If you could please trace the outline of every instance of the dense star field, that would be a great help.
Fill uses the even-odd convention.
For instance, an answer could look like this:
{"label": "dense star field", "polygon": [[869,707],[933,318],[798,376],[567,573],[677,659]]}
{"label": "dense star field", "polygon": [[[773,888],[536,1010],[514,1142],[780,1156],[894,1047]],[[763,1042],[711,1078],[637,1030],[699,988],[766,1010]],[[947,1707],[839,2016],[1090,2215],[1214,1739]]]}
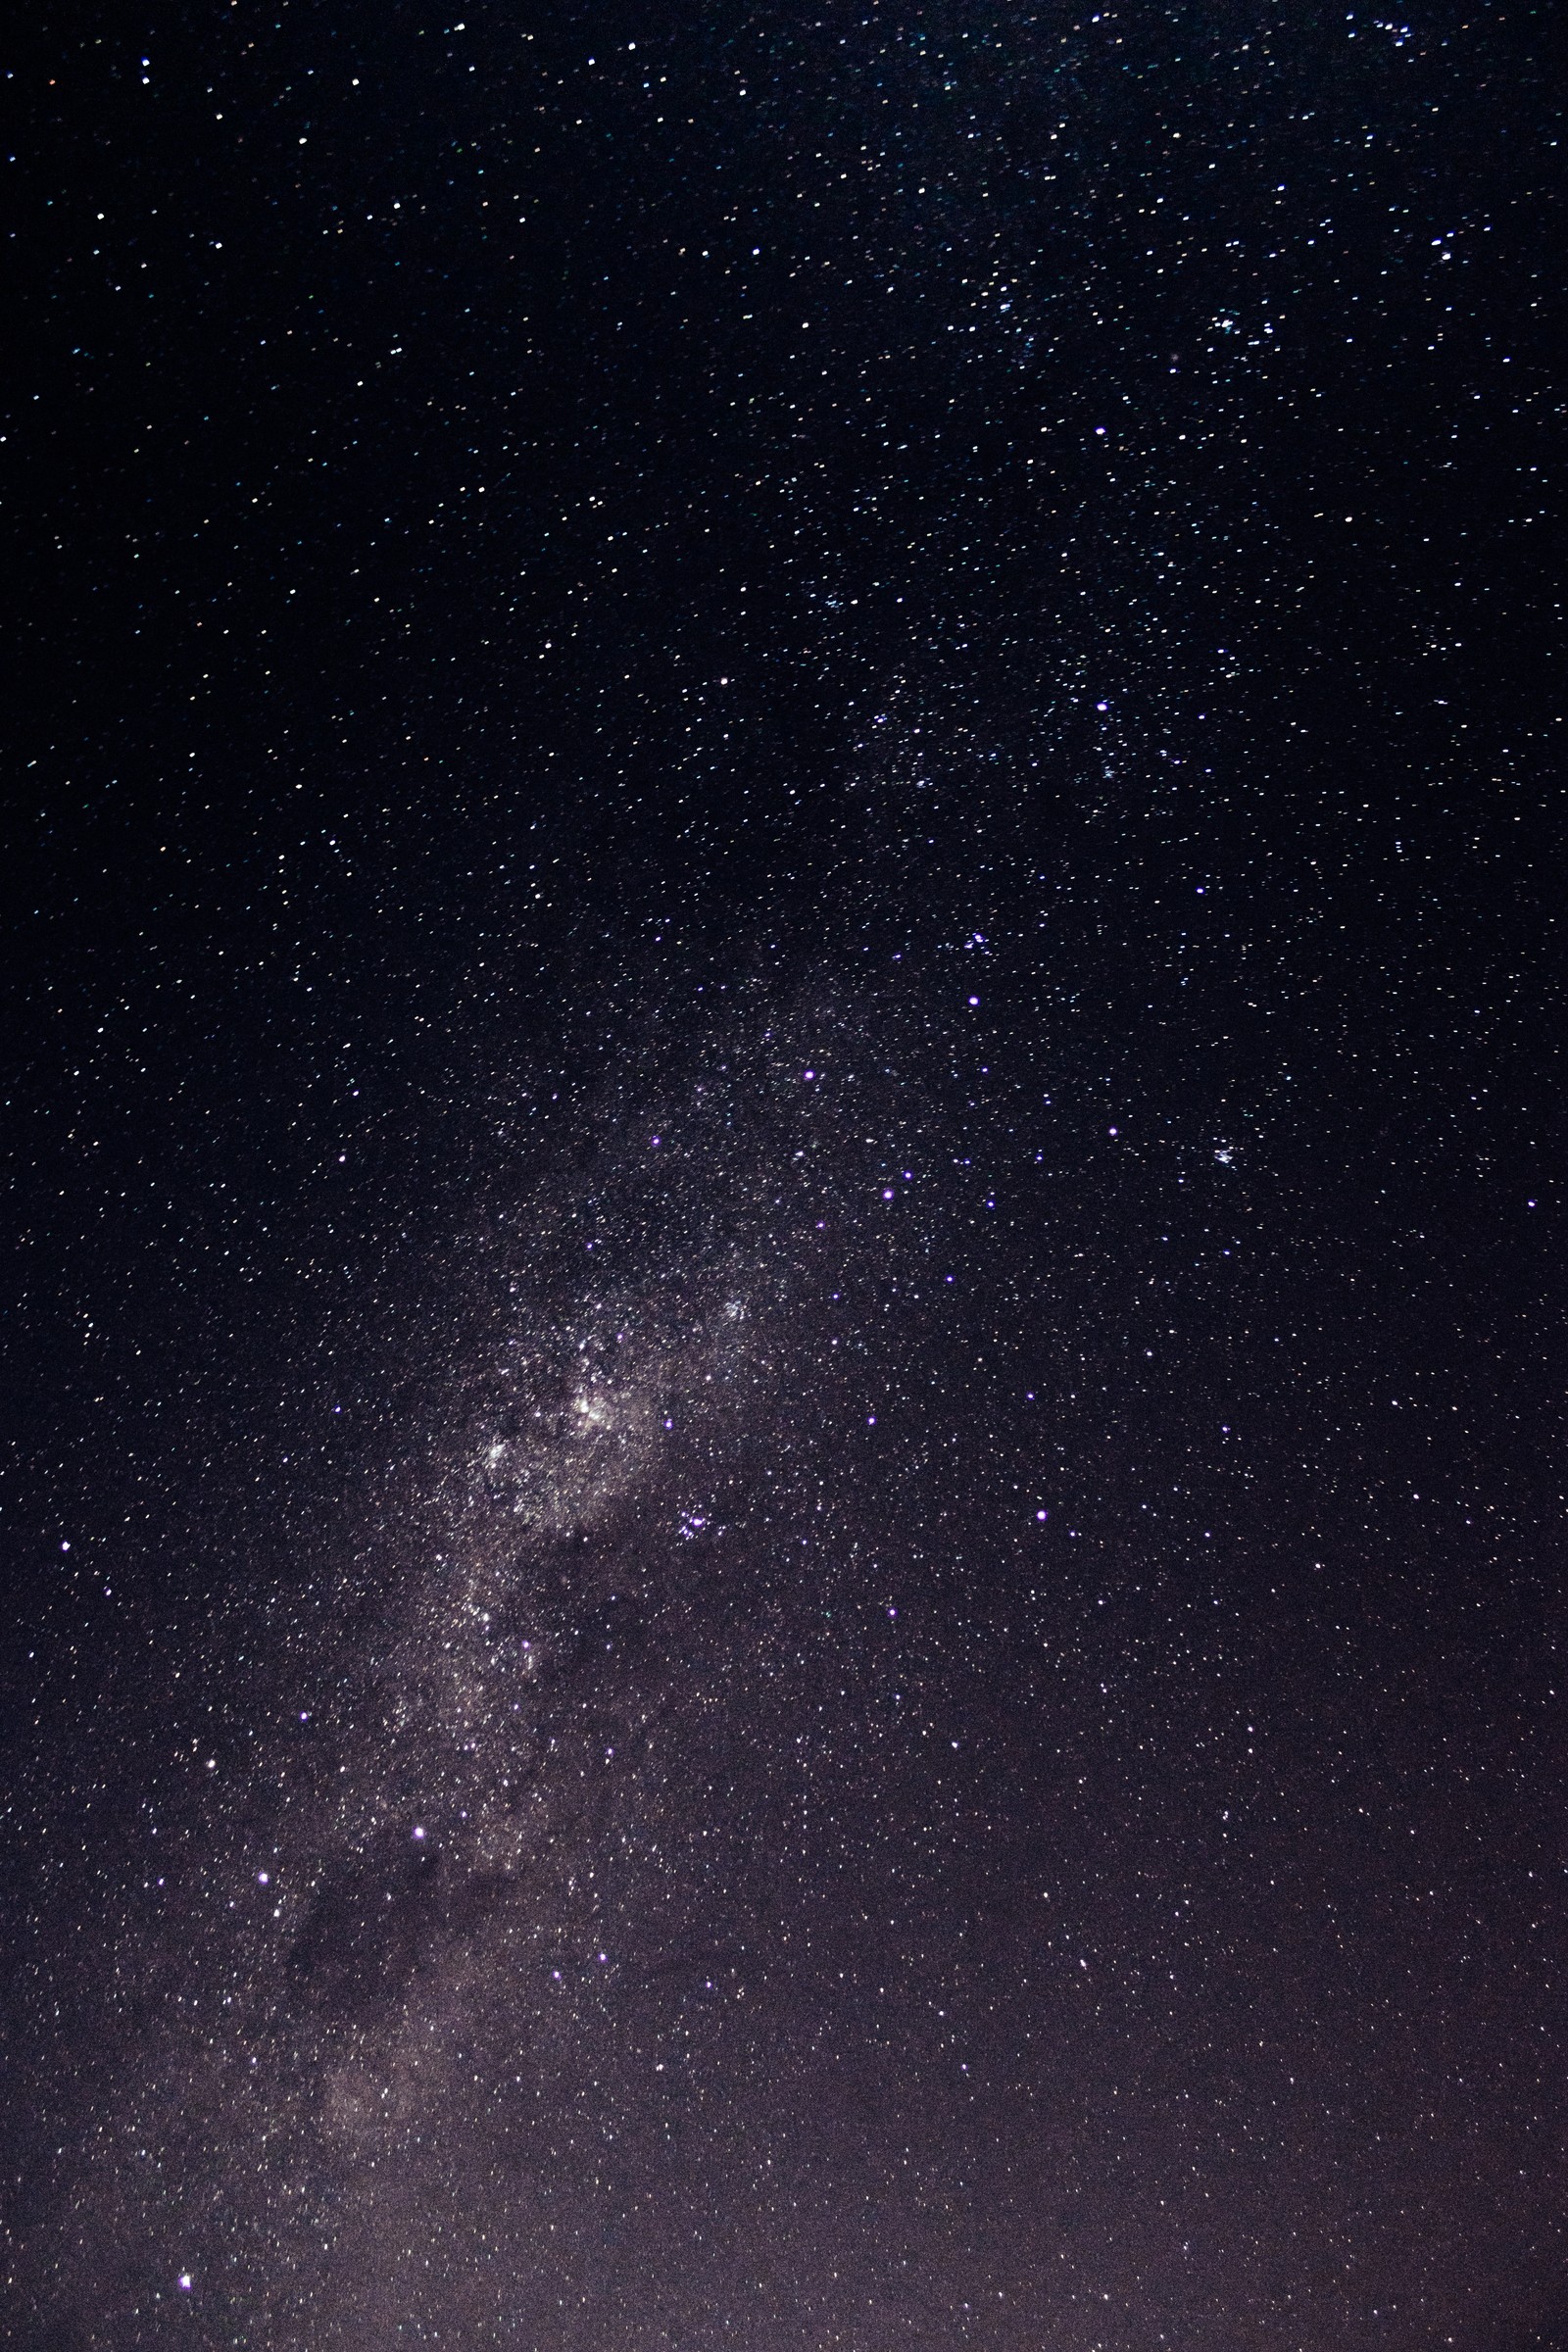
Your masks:
{"label": "dense star field", "polygon": [[1561,594],[1562,95],[1539,8],[891,5],[525,5],[149,0],[147,14],[46,5],[10,58],[9,627],[0,1538],[3,1554],[0,2340],[24,2352],[1552,2352],[1568,2343],[1564,1811]]}

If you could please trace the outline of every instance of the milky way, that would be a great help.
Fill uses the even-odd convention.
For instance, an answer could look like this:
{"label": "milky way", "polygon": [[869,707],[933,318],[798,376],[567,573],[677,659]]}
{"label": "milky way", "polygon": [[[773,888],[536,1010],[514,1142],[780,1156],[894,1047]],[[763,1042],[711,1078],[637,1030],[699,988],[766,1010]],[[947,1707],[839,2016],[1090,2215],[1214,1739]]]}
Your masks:
{"label": "milky way", "polygon": [[536,18],[281,4],[141,31],[57,11],[20,57],[14,634],[27,685],[8,714],[0,1540],[4,1554],[0,2337],[26,2352],[1432,2352],[1563,2346],[1561,894],[1557,86],[1534,17],[1192,10],[556,9]]}

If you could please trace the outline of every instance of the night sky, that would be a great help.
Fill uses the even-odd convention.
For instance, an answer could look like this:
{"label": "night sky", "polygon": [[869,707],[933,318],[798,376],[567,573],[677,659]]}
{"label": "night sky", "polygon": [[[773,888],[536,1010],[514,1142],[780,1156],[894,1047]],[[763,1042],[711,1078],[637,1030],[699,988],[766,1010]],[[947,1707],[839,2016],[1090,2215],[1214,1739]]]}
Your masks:
{"label": "night sky", "polygon": [[1564,810],[1560,692],[1563,86],[1543,6],[1052,8],[955,0],[423,6],[412,0],[34,10],[8,59],[7,644],[0,1332],[1,2341],[24,2352],[1509,2352],[1568,2346],[1563,1456]]}

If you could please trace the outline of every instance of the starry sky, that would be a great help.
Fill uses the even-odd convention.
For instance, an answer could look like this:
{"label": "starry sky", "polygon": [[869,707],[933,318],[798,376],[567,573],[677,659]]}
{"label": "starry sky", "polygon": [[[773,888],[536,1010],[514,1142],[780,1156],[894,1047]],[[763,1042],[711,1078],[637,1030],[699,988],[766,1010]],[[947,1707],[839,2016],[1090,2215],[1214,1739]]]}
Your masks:
{"label": "starry sky", "polygon": [[8,57],[7,720],[0,1447],[0,2339],[24,2352],[1556,2352],[1565,2344],[1562,874],[1560,700],[1562,97],[1543,9],[896,4],[315,0],[122,10],[45,0]]}

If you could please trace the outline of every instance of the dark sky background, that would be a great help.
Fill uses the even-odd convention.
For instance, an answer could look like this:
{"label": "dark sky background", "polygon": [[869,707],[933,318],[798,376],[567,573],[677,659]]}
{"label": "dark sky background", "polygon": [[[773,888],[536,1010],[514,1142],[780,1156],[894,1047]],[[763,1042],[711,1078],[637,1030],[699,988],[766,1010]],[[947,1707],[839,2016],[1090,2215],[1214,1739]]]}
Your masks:
{"label": "dark sky background", "polygon": [[1,1825],[0,2339],[24,2351],[1152,2352],[1509,2352],[1564,2346],[1563,890],[1560,698],[1562,85],[1545,8],[849,6],[236,5],[34,11],[8,53],[7,818],[4,841]]}

